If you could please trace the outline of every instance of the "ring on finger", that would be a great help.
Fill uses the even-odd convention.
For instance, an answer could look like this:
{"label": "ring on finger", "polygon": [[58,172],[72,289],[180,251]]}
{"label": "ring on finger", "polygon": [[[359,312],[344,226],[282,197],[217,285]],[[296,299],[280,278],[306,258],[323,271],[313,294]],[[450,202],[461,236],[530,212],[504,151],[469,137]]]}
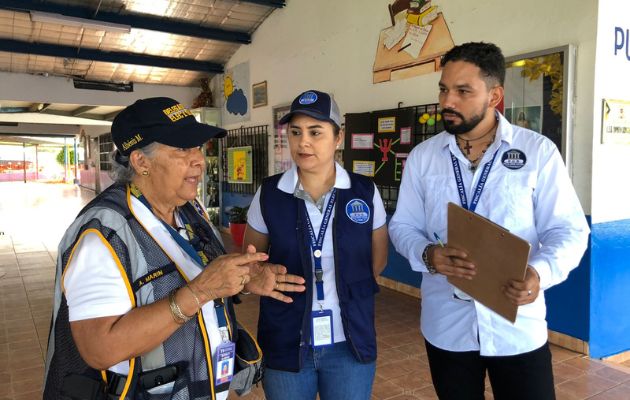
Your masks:
{"label": "ring on finger", "polygon": [[527,293],[528,297],[529,296],[532,294],[532,290],[528,290]]}
{"label": "ring on finger", "polygon": [[279,287],[279,283],[276,281],[274,289],[277,290]]}

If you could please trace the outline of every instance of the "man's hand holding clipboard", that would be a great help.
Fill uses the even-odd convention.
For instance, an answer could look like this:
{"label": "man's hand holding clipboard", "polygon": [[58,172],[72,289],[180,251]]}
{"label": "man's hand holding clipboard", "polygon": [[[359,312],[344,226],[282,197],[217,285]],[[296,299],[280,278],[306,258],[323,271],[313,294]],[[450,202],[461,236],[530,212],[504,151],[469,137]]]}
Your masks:
{"label": "man's hand holding clipboard", "polygon": [[498,225],[453,203],[448,203],[448,247],[432,247],[429,257],[434,268],[440,273],[447,276],[449,282],[473,298],[512,322],[516,320],[517,306],[533,302],[539,294],[539,280],[536,271],[527,265],[530,248],[529,243]]}

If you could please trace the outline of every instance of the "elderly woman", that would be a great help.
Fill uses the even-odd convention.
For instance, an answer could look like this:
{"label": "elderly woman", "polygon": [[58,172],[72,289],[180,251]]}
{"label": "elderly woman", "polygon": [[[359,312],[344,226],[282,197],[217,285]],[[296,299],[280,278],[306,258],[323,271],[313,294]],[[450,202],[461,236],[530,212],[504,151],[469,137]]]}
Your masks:
{"label": "elderly woman", "polygon": [[[113,176],[116,182],[86,206],[68,229],[59,246],[53,318],[46,367],[45,399],[226,399],[235,364],[236,321],[230,296],[245,290],[286,302],[293,301],[279,291],[304,291],[301,278],[286,274],[286,269],[280,265],[260,264],[269,258],[265,253],[226,254],[222,244],[201,206],[195,200],[204,165],[200,146],[209,139],[225,135],[224,130],[197,122],[190,112],[176,101],[168,98],[151,98],[138,101],[121,112],[112,123],[112,137],[117,148],[113,162]],[[229,370],[222,369],[227,360]]]}

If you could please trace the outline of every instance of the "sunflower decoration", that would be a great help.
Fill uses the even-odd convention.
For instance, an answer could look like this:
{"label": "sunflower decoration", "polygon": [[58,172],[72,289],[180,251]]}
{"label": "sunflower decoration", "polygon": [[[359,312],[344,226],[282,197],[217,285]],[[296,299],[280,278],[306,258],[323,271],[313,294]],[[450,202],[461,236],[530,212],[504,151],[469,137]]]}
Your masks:
{"label": "sunflower decoration", "polygon": [[550,77],[552,87],[551,98],[549,102],[550,107],[553,112],[558,115],[562,115],[563,95],[563,67],[561,57],[559,53],[555,53],[550,55],[528,59],[524,60],[523,68],[520,75],[532,81],[537,80],[542,76],[546,76]]}

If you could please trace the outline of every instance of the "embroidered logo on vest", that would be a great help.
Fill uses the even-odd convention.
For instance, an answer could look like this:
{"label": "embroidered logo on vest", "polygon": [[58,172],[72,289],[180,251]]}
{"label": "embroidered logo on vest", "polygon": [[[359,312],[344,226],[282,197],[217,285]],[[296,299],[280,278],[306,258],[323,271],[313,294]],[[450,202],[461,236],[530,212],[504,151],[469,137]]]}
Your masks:
{"label": "embroidered logo on vest", "polygon": [[363,224],[369,221],[370,215],[370,210],[366,202],[361,199],[352,199],[346,204],[345,208],[346,214],[350,220],[356,223]]}

